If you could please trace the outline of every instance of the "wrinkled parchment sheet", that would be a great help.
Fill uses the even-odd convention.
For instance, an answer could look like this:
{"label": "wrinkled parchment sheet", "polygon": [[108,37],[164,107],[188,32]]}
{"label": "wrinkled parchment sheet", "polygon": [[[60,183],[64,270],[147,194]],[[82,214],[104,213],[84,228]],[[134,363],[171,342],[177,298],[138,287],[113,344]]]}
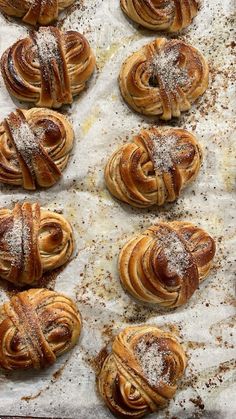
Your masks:
{"label": "wrinkled parchment sheet", "polygon": [[[122,99],[118,87],[117,78],[121,64],[126,57],[157,36],[164,36],[140,28],[125,17],[120,8],[118,0],[84,0],[83,5],[79,1],[57,24],[64,29],[80,30],[89,39],[97,57],[97,69],[84,92],[76,99],[71,107],[63,108],[62,112],[68,115],[74,126],[76,140],[71,158],[62,180],[51,189],[25,193],[23,189],[1,186],[0,204],[7,207],[17,200],[39,201],[42,206],[62,212],[72,224],[76,240],[76,250],[72,261],[49,280],[47,286],[74,298],[83,317],[83,330],[79,344],[70,352],[59,358],[53,366],[41,372],[19,372],[0,374],[0,415],[25,415],[79,419],[107,419],[113,417],[97,394],[95,382],[96,356],[124,326],[144,323],[157,325],[174,332],[183,343],[189,358],[187,370],[175,397],[165,409],[153,414],[150,418],[187,419],[194,418],[231,419],[236,416],[235,379],[234,279],[235,222],[234,177],[235,173],[234,114],[233,55],[235,44],[233,17],[235,10],[235,0],[210,0],[204,2],[202,9],[192,25],[178,37],[197,47],[204,53],[210,64],[211,79],[209,89],[190,111],[170,124],[193,130],[204,150],[204,161],[199,177],[182,195],[176,203],[148,210],[134,209],[113,199],[105,187],[103,174],[105,162],[112,152],[129,139],[143,127],[160,123],[158,119],[139,116],[128,108]],[[142,231],[152,224],[161,220],[188,220],[201,226],[214,236],[217,242],[217,253],[213,270],[185,306],[169,311],[146,307],[136,303],[124,292],[119,282],[117,267],[117,257],[120,249],[132,235]],[[0,16],[0,54],[18,38],[27,35],[28,28],[14,20]],[[0,116],[2,120],[18,104],[11,99],[1,78],[0,83]],[[6,301],[11,294],[2,280],[0,286],[0,302]]]}

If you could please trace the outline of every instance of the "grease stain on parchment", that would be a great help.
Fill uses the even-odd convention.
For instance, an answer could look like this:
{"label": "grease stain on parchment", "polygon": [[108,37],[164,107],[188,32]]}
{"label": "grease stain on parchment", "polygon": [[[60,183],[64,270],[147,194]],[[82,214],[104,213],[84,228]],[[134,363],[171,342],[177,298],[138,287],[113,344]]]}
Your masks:
{"label": "grease stain on parchment", "polygon": [[120,43],[112,43],[108,48],[104,49],[100,47],[97,47],[96,50],[96,62],[99,70],[103,70],[102,69],[109,60],[114,56],[121,46]]}
{"label": "grease stain on parchment", "polygon": [[99,116],[100,110],[98,106],[96,106],[91,110],[91,114],[83,121],[82,120],[81,126],[82,132],[84,136],[87,135],[90,130],[97,120]]}
{"label": "grease stain on parchment", "polygon": [[222,174],[224,182],[225,187],[227,192],[231,193],[235,191],[236,191],[236,150],[235,146],[232,145],[231,147],[227,147],[223,149],[222,158],[222,166],[221,164],[222,170]]}
{"label": "grease stain on parchment", "polygon": [[101,71],[106,64],[108,62],[115,56],[118,51],[126,45],[132,42],[142,38],[142,35],[138,32],[136,32],[136,33],[128,37],[123,37],[118,41],[120,42],[114,42],[110,44],[107,48],[99,47],[96,48],[96,62],[99,70]]}

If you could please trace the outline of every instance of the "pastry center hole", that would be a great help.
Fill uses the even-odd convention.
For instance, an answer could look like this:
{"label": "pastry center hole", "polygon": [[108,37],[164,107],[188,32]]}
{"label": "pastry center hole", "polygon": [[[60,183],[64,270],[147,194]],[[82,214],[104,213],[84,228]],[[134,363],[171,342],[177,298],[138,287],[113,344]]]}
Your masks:
{"label": "pastry center hole", "polygon": [[153,75],[151,75],[151,77],[149,79],[149,85],[152,87],[159,87],[159,84],[157,76]]}

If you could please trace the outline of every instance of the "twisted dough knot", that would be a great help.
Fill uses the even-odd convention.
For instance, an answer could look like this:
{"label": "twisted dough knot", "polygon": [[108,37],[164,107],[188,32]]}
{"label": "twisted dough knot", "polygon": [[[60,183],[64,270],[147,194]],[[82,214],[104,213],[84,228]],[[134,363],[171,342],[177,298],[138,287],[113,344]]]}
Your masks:
{"label": "twisted dough knot", "polygon": [[127,418],[131,417],[136,418],[141,418],[146,414],[155,411],[173,397],[177,388],[177,380],[183,375],[186,365],[185,355],[181,346],[177,341],[172,334],[163,331],[154,326],[138,326],[126,328],[116,337],[112,346],[112,353],[106,358],[98,379],[98,386],[101,394],[111,411],[119,416]]}
{"label": "twisted dough knot", "polygon": [[49,187],[55,184],[59,180],[68,161],[70,149],[72,148],[74,135],[72,127],[68,120],[62,115],[54,111],[38,108],[27,110],[21,110],[17,109],[15,113],[11,113],[0,126],[0,182],[12,185],[20,185],[29,190],[35,190],[37,185],[43,187]]}
{"label": "twisted dough knot", "polygon": [[41,107],[58,108],[64,104],[68,104],[72,103],[73,97],[85,88],[86,81],[90,78],[95,66],[95,59],[88,42],[84,36],[74,31],[61,32],[55,27],[41,28],[37,31],[32,31],[31,36],[18,41],[5,51],[1,59],[1,69],[4,80],[10,93],[18,99],[23,101],[32,102]]}
{"label": "twisted dough knot", "polygon": [[81,330],[81,318],[74,303],[68,298],[55,292],[45,289],[32,289],[17,294],[7,303],[0,308],[0,367],[10,370],[17,369],[35,368],[37,369],[42,368],[55,362],[56,357],[71,349],[77,341]]}
{"label": "twisted dough knot", "polygon": [[208,233],[201,229],[187,222],[176,222],[167,223],[160,223],[147,229],[144,233],[130,240],[122,249],[119,258],[119,271],[121,281],[124,287],[132,296],[141,301],[150,303],[154,303],[162,306],[171,308],[180,306],[186,303],[198,287],[200,281],[207,276],[211,268],[213,259],[215,254],[215,243]]}
{"label": "twisted dough knot", "polygon": [[11,0],[0,0],[0,10],[10,16],[22,18],[23,22],[30,24],[35,26],[36,24],[45,25],[57,20],[59,12],[63,11],[64,9],[73,4],[75,0]]}
{"label": "twisted dough knot", "polygon": [[179,40],[168,40],[164,38],[159,38],[146,45],[126,59],[122,66],[120,73],[119,82],[122,95],[125,101],[136,111],[147,115],[156,115],[165,120],[169,120],[173,117],[179,117],[183,111],[187,111],[200,95],[202,95],[208,86],[208,66],[202,54],[195,48]]}
{"label": "twisted dough knot", "polygon": [[40,208],[38,203],[33,204],[26,202],[22,204],[17,203],[13,210],[7,209],[0,210],[0,277],[14,283],[18,286],[26,284],[36,284],[41,277],[44,271],[52,270],[66,263],[69,259],[73,251],[73,234],[70,224],[60,215]]}
{"label": "twisted dough knot", "polygon": [[166,202],[172,202],[178,197],[182,189],[195,179],[199,171],[201,162],[202,154],[199,146],[194,136],[185,130],[172,128],[163,130],[154,127],[150,129],[144,129],[137,135],[133,138],[133,142],[120,147],[111,157],[108,162],[105,169],[105,178],[107,186],[111,193],[118,199],[136,207],[148,207],[156,204],[162,205]]}
{"label": "twisted dough knot", "polygon": [[134,21],[151,30],[165,30],[171,32],[177,32],[190,25],[193,19],[197,14],[199,6],[199,2],[196,0],[121,0],[121,6],[124,12]]}

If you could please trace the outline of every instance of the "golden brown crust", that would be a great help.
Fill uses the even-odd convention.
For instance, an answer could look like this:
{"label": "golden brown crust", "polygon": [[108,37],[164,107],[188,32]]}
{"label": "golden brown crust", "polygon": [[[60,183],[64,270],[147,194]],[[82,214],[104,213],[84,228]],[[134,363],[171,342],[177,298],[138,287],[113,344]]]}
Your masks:
{"label": "golden brown crust", "polygon": [[4,52],[1,58],[1,70],[6,86],[11,94],[19,100],[35,103],[39,107],[59,108],[64,104],[70,104],[73,100],[73,96],[77,95],[83,90],[95,67],[95,58],[87,40],[84,36],[74,31],[61,32],[58,28],[53,27],[41,28],[37,32],[33,31],[30,37],[19,40]]}
{"label": "golden brown crust", "polygon": [[44,187],[49,187],[53,185],[60,179],[63,170],[67,164],[70,152],[72,148],[74,135],[72,127],[66,117],[59,113],[51,110],[39,108],[33,108],[29,110],[22,110],[18,109],[13,113],[10,114],[0,126],[0,182],[12,185],[18,185],[22,186],[26,189],[35,190],[37,186]]}
{"label": "golden brown crust", "polygon": [[177,307],[186,303],[198,287],[200,281],[206,277],[210,271],[215,253],[215,242],[207,232],[187,222],[175,222],[166,223],[159,223],[151,227],[138,236],[131,239],[122,249],[119,258],[119,273],[122,284],[127,291],[134,297],[139,300],[144,302],[157,304],[169,308]]}
{"label": "golden brown crust", "polygon": [[21,18],[23,22],[36,26],[38,24],[43,25],[47,25],[58,19],[59,13],[74,3],[75,0],[29,0],[0,0],[0,11],[10,16]]}
{"label": "golden brown crust", "polygon": [[140,113],[147,115],[155,115],[165,120],[169,120],[174,117],[179,117],[183,111],[189,110],[198,97],[202,95],[208,86],[208,66],[202,54],[195,48],[188,44],[176,39],[168,40],[164,38],[159,38],[146,45],[126,59],[122,66],[119,78],[119,82],[122,95],[125,101],[135,110]]}
{"label": "golden brown crust", "polygon": [[70,259],[74,247],[72,230],[70,224],[59,214],[40,208],[39,203],[32,204],[28,202],[24,202],[23,204],[17,203],[13,210],[7,209],[0,210],[0,277],[12,282],[18,286],[36,284],[44,272],[55,269],[64,264]]}
{"label": "golden brown crust", "polygon": [[185,28],[190,25],[193,19],[197,14],[199,6],[199,2],[196,0],[128,0],[121,0],[121,6],[124,12],[134,21],[151,30],[163,30],[171,32],[177,32]]}
{"label": "golden brown crust", "polygon": [[194,135],[185,130],[175,128],[161,129],[153,127],[149,129],[144,129],[137,135],[133,138],[133,142],[120,147],[110,158],[105,169],[105,178],[108,189],[115,197],[135,207],[149,207],[156,204],[161,206],[166,202],[173,202],[179,195],[184,187],[196,178],[200,168],[202,155],[200,147]]}
{"label": "golden brown crust", "polygon": [[56,357],[71,349],[76,343],[80,334],[81,328],[81,317],[72,300],[65,296],[46,289],[33,289],[19,293],[12,297],[10,301],[4,304],[0,309],[0,367],[8,370],[33,368],[38,369],[45,367],[55,362]]}
{"label": "golden brown crust", "polygon": [[147,325],[142,326],[127,327],[116,337],[112,346],[112,352],[105,360],[98,378],[98,388],[100,393],[110,410],[119,417],[128,418],[141,418],[146,414],[156,411],[160,407],[166,404],[174,395],[177,389],[177,382],[183,375],[186,365],[186,360],[184,352],[181,346],[172,334],[162,331],[155,326]]}

